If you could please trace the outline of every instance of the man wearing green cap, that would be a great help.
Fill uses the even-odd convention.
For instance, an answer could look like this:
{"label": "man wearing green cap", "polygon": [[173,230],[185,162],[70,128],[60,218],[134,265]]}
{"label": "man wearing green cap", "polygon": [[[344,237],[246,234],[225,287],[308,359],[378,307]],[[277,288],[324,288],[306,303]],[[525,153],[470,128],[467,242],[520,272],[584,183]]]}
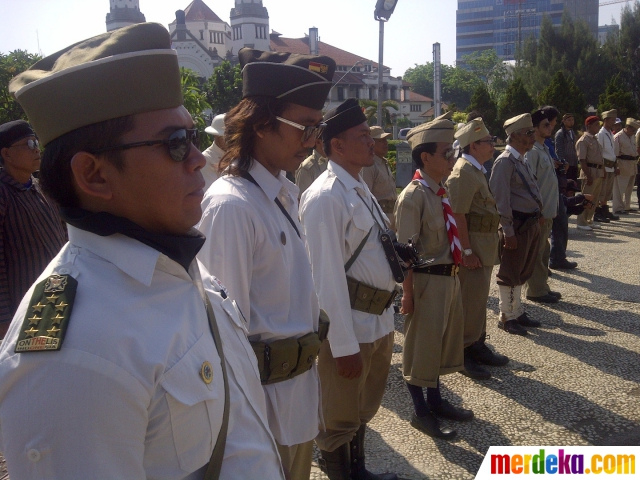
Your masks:
{"label": "man wearing green cap", "polygon": [[23,299],[0,350],[0,445],[12,478],[178,479],[284,477],[266,417],[266,405],[244,333],[242,317],[217,280],[200,267],[195,257],[205,240],[192,226],[200,219],[204,181],[200,171],[206,162],[194,144],[194,122],[183,105],[177,56],[164,26],[146,23],[127,27],[83,41],[42,60],[12,80],[10,87],[45,147],[40,176],[44,190],[60,205],[63,218],[68,224],[69,240]]}
{"label": "man wearing green cap", "polygon": [[[286,178],[284,172],[295,172],[322,131],[322,108],[332,84],[335,63],[330,57],[269,52],[245,48],[238,53],[243,76],[243,100],[225,116],[225,136],[228,150],[219,167],[229,173],[216,180],[203,199],[203,215],[198,227],[209,238],[198,255],[205,266],[221,279],[245,316],[249,339],[256,354],[269,414],[269,424],[277,442],[282,460],[294,480],[309,479],[313,442],[319,427],[319,386],[315,359],[325,335],[320,328],[320,312],[298,215],[298,188]],[[225,232],[225,241],[216,237],[216,232]]]}
{"label": "man wearing green cap", "polygon": [[457,226],[463,254],[459,275],[464,316],[464,373],[472,378],[479,379],[488,379],[492,375],[479,364],[502,366],[508,362],[508,358],[494,352],[485,344],[486,334],[486,307],[490,288],[493,266],[499,263],[498,249],[499,243],[498,229],[500,217],[495,206],[495,201],[488,184],[483,164],[492,159],[494,151],[494,141],[481,118],[475,118],[457,130],[455,135],[462,152],[446,182]]}
{"label": "man wearing green cap", "polygon": [[324,148],[329,158],[327,169],[302,195],[300,212],[313,272],[313,279],[320,303],[331,319],[328,341],[322,345],[318,361],[318,367],[322,388],[322,409],[325,427],[315,439],[321,453],[321,464],[331,480],[369,480],[398,478],[394,475],[377,476],[365,469],[365,426],[373,417],[380,406],[385,389],[393,347],[393,309],[391,305],[396,295],[395,282],[379,236],[388,229],[388,219],[363,181],[360,172],[362,168],[373,165],[374,144],[366,118],[356,99],[349,99],[323,116],[326,127],[323,133]]}

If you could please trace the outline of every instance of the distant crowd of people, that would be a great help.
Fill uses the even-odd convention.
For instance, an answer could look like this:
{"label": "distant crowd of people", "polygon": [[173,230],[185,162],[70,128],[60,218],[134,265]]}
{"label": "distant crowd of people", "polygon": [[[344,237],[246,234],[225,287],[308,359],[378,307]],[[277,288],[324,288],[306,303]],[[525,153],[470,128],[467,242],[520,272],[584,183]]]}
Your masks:
{"label": "distant crowd of people", "polygon": [[[42,60],[11,81],[10,90],[30,118],[0,125],[0,330],[0,448],[13,478],[309,479],[314,441],[320,451],[320,466],[331,480],[397,479],[395,473],[373,474],[365,467],[366,426],[379,409],[386,390],[394,344],[394,308],[404,316],[403,376],[414,408],[409,424],[430,437],[451,440],[457,433],[439,420],[472,421],[475,413],[442,397],[442,376],[458,372],[480,381],[492,377],[486,366],[505,366],[510,360],[487,345],[487,302],[495,265],[499,297],[499,329],[522,337],[542,323],[525,312],[521,296],[536,302],[557,303],[563,295],[549,288],[550,269],[575,269],[577,264],[567,259],[568,215],[578,214],[578,229],[591,230],[630,211],[640,122],[629,118],[616,134],[616,110],[585,119],[585,133],[577,140],[572,116],[549,105],[505,121],[506,148],[494,161],[496,141],[478,113],[456,128],[449,113],[412,129],[407,136],[416,172],[399,195],[387,157],[389,132],[370,126],[356,98],[322,113],[337,65],[331,57],[243,49],[238,52],[243,78],[243,100],[228,112],[216,116],[207,131],[214,143],[201,154],[192,117],[184,107],[177,56],[165,27],[144,22],[86,40]],[[563,127],[552,137],[559,118]]]}

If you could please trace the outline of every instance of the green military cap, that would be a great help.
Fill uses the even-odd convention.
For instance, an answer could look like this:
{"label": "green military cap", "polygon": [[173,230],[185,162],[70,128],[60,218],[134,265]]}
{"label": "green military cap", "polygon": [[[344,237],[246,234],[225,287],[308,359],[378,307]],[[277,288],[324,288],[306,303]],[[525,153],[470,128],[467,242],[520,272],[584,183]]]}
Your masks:
{"label": "green military cap", "polygon": [[163,25],[152,23],[142,23],[115,30],[80,42],[42,59],[10,82],[9,89],[26,112],[33,127],[44,145],[57,138],[78,128],[116,118],[152,111],[178,107],[183,104],[179,66],[176,52],[172,50],[169,33]]}
{"label": "green military cap", "polygon": [[460,148],[464,148],[472,143],[482,139],[490,135],[490,134],[483,121],[482,118],[476,118],[459,128],[455,134],[455,138],[458,140]]}
{"label": "green military cap", "polygon": [[525,128],[532,128],[533,124],[531,114],[525,113],[509,119],[505,121],[503,127],[507,135],[522,129]]}
{"label": "green military cap", "polygon": [[617,118],[617,110],[615,109],[613,109],[608,111],[602,112],[601,117],[601,119],[612,118]]}
{"label": "green military cap", "polygon": [[239,61],[242,68],[243,82],[243,98],[254,96],[261,96],[274,97],[296,104],[318,110],[322,109],[332,85],[336,64],[332,58],[326,56],[293,54],[285,52],[268,52],[243,47],[238,54]]}
{"label": "green military cap", "polygon": [[412,129],[408,132],[406,140],[410,145],[412,149],[414,149],[423,144],[430,143],[436,143],[440,142],[445,143],[453,143],[454,139],[454,123],[448,119],[438,117],[430,122],[418,126]]}

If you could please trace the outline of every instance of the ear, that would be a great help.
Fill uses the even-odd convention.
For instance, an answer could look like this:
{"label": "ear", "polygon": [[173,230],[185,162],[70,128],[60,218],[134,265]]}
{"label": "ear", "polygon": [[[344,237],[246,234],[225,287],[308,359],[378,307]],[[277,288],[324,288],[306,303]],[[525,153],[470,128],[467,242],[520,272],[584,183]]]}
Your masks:
{"label": "ear", "polygon": [[422,152],[420,156],[420,158],[422,162],[422,167],[424,167],[426,165],[429,154],[426,152]]}
{"label": "ear", "polygon": [[104,158],[100,158],[88,152],[78,152],[71,160],[71,168],[75,183],[80,191],[87,196],[109,201],[113,196],[113,192],[109,180],[111,171],[115,170],[115,166]]}
{"label": "ear", "polygon": [[337,152],[339,154],[343,154],[343,145],[339,137],[335,137],[330,140],[331,148],[332,153],[333,152]]}

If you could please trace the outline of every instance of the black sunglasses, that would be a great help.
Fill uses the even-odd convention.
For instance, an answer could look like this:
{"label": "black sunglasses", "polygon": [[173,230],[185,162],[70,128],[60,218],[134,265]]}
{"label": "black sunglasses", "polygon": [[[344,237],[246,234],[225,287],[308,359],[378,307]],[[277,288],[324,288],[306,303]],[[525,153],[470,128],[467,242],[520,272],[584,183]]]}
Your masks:
{"label": "black sunglasses", "polygon": [[198,133],[197,129],[179,129],[174,132],[165,140],[155,140],[138,142],[115,146],[107,147],[90,152],[94,154],[100,154],[109,151],[131,149],[145,146],[164,145],[168,147],[169,154],[172,159],[177,162],[182,162],[186,160],[190,152],[192,144],[198,148]]}
{"label": "black sunglasses", "polygon": [[39,149],[39,141],[36,139],[29,139],[26,144],[14,145],[9,146],[8,148],[28,147],[31,150],[35,150]]}

